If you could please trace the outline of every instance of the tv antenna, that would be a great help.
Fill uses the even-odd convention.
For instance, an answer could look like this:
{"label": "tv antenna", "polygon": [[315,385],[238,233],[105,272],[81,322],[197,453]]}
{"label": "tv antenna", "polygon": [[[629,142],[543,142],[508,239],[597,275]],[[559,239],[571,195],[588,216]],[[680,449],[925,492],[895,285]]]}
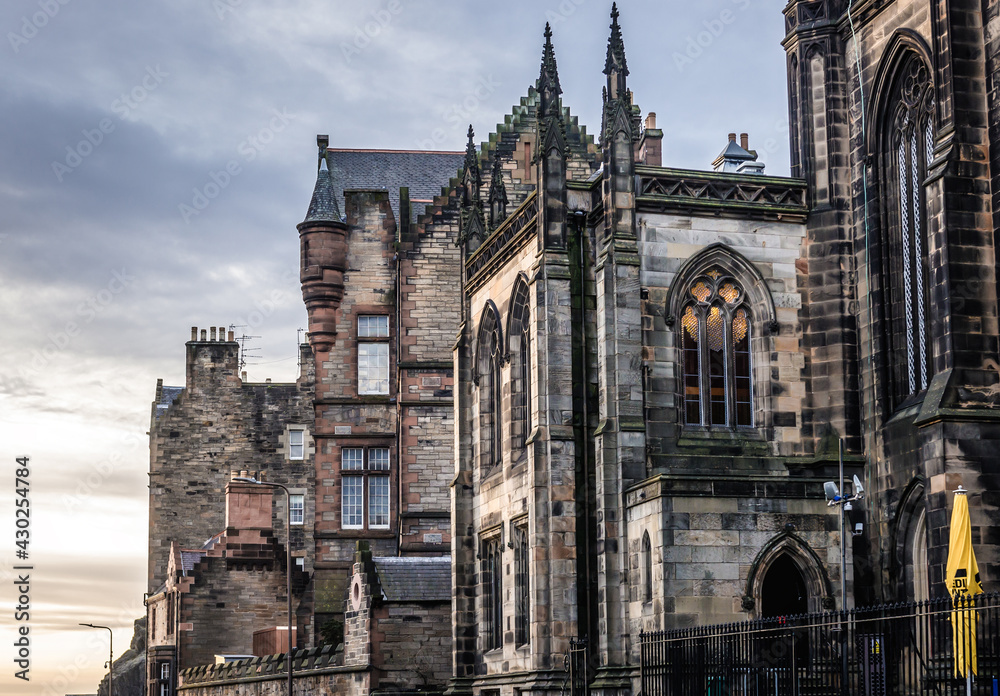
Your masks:
{"label": "tv antenna", "polygon": [[[240,344],[239,371],[242,373],[247,364],[247,358],[257,359],[261,356],[256,352],[260,348],[253,347],[247,348],[247,343],[251,340],[260,338],[262,336],[241,334],[234,339]],[[236,328],[246,328],[247,325],[239,325],[231,324],[228,329],[235,332]]]}

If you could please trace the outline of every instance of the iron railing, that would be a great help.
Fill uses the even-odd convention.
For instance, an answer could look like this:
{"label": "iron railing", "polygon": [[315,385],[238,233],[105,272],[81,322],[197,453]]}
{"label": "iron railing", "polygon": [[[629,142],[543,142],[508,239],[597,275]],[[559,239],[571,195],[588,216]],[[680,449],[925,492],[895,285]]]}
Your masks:
{"label": "iron railing", "polygon": [[[982,594],[970,600],[957,611],[950,598],[914,603],[886,604],[847,611],[771,618],[754,621],[647,633],[639,636],[642,696],[958,696],[967,694],[967,680],[956,673],[955,647],[968,652],[975,645],[979,670],[971,685],[971,695],[995,696],[1000,678],[1000,594]],[[952,619],[963,621],[972,627],[956,645]]]}

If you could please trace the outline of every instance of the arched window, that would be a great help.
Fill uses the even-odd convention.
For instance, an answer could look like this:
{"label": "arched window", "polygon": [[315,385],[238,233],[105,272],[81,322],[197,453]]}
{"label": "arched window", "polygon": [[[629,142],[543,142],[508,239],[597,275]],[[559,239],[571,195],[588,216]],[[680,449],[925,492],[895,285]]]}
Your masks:
{"label": "arched window", "polygon": [[928,256],[924,189],[923,183],[933,156],[933,92],[928,71],[923,61],[913,54],[898,70],[884,114],[882,145],[882,197],[886,206],[884,219],[886,224],[882,257],[884,333],[894,406],[909,395],[927,389],[930,376],[928,325]]}
{"label": "arched window", "polygon": [[531,396],[530,311],[528,286],[523,277],[518,277],[511,299],[508,329],[509,352],[511,367],[511,443],[514,450],[524,449],[531,426],[530,418]]}
{"label": "arched window", "polygon": [[491,301],[483,312],[480,322],[477,345],[477,381],[479,392],[480,456],[480,466],[485,474],[501,461],[502,456],[500,420],[501,416],[500,406],[501,392],[500,382],[502,357],[501,350],[502,343],[499,316],[495,306]]}
{"label": "arched window", "polygon": [[680,324],[683,373],[682,378],[684,419],[685,425],[713,427],[752,427],[754,423],[751,341],[752,318],[742,286],[716,267],[695,278],[686,293],[686,303],[682,311]]}
{"label": "arched window", "polygon": [[641,553],[642,571],[642,584],[643,602],[651,602],[653,595],[652,560],[652,552],[649,533],[644,531],[642,539],[642,549]]}

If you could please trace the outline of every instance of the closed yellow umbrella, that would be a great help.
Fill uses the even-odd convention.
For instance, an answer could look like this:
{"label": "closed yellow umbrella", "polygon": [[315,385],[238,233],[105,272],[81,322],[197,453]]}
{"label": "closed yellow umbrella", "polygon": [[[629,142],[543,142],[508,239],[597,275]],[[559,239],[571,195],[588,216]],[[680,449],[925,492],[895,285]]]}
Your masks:
{"label": "closed yellow umbrella", "polygon": [[971,525],[966,491],[959,487],[955,494],[951,523],[946,582],[956,608],[951,617],[954,634],[954,648],[955,668],[958,675],[968,678],[978,672],[976,645],[977,618],[975,609],[971,608],[973,596],[983,592],[980,582],[979,570],[972,544]]}

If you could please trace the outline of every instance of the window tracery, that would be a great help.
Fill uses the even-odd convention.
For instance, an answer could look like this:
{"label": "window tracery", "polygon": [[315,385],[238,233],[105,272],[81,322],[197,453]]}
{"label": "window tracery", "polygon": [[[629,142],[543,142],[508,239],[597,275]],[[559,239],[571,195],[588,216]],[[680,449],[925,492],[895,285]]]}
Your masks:
{"label": "window tracery", "polygon": [[713,427],[750,427],[754,426],[751,341],[752,325],[750,309],[746,306],[746,295],[740,283],[713,267],[691,283],[681,317],[681,349],[683,369],[682,380],[684,419],[685,425]]}

